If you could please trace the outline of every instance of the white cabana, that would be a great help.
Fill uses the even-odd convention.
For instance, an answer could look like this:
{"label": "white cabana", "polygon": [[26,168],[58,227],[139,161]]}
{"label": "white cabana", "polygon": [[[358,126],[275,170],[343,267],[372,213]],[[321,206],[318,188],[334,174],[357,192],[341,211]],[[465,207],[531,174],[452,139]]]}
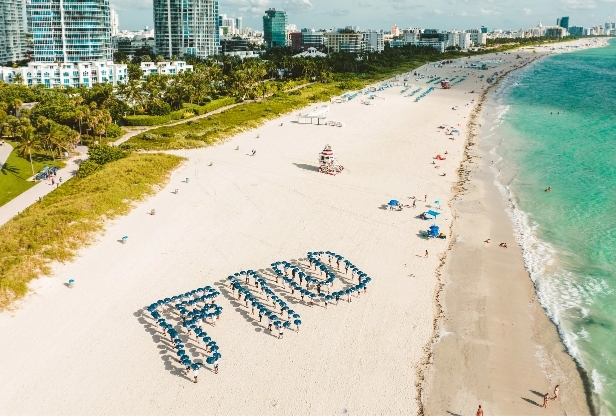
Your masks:
{"label": "white cabana", "polygon": [[306,114],[302,114],[298,115],[298,124],[312,124],[323,125],[327,124],[327,118],[329,111],[329,106],[324,106],[314,110]]}

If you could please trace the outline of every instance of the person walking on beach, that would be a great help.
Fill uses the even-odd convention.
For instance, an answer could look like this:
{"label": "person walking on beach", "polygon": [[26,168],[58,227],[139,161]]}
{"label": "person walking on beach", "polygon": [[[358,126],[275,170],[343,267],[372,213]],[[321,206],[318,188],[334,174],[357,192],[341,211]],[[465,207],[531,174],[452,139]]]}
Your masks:
{"label": "person walking on beach", "polygon": [[425,195],[424,198],[424,202],[427,202],[427,195]]}
{"label": "person walking on beach", "polygon": [[284,338],[283,337],[283,332],[284,328],[282,324],[278,326],[279,335],[278,339]]}
{"label": "person walking on beach", "polygon": [[544,393],[543,400],[543,405],[540,407],[547,408],[547,404],[549,399],[549,392],[545,394]]}
{"label": "person walking on beach", "polygon": [[559,385],[556,385],[554,389],[554,396],[550,399],[552,400],[556,400],[558,399]]}
{"label": "person walking on beach", "polygon": [[476,416],[483,416],[484,414],[483,410],[481,405],[480,404],[476,413]]}
{"label": "person walking on beach", "polygon": [[429,254],[428,250],[425,250],[425,253],[424,258],[428,258]]}
{"label": "person walking on beach", "polygon": [[194,379],[194,383],[197,383],[198,381],[199,366],[196,364],[192,364],[193,374]]}

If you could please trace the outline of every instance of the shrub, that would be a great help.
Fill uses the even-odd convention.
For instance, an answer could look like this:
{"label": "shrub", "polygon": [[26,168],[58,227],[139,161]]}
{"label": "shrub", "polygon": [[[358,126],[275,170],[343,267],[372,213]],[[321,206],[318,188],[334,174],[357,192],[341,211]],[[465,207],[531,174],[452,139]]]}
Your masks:
{"label": "shrub", "polygon": [[128,152],[120,148],[107,145],[96,145],[89,148],[88,152],[89,158],[88,160],[92,161],[100,165],[103,165],[110,162],[121,159],[128,156]]}
{"label": "shrub", "polygon": [[147,108],[147,110],[151,115],[156,116],[163,116],[171,114],[171,106],[167,103],[163,101],[159,100],[155,100],[150,102]]}
{"label": "shrub", "polygon": [[112,138],[116,138],[121,136],[123,135],[123,131],[117,124],[113,123],[107,127],[106,133],[106,137]]}
{"label": "shrub", "polygon": [[77,173],[77,177],[84,178],[88,176],[101,169],[102,167],[101,165],[97,163],[92,160],[84,160],[80,165],[79,169]]}

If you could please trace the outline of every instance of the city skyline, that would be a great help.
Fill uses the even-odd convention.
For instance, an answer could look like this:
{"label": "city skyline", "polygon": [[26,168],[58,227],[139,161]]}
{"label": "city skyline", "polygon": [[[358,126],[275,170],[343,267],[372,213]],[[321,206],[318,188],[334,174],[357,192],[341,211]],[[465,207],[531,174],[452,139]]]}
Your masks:
{"label": "city skyline", "polygon": [[[262,17],[267,9],[271,7],[287,11],[290,23],[295,23],[298,27],[321,28],[343,27],[349,25],[359,26],[363,29],[380,29],[389,30],[393,24],[403,27],[419,26],[446,29],[462,29],[485,26],[491,29],[514,29],[531,27],[541,22],[544,26],[556,24],[556,18],[563,16],[570,16],[570,26],[591,26],[603,21],[616,21],[616,3],[612,0],[561,0],[556,2],[545,0],[521,0],[509,5],[498,4],[490,0],[433,0],[429,6],[416,0],[387,0],[377,3],[361,0],[338,0],[334,2],[323,0],[221,0],[220,5],[220,13],[235,17],[243,17],[245,27],[262,30]],[[120,29],[140,29],[146,26],[153,27],[152,0],[111,0],[111,7],[117,10],[120,17]]]}

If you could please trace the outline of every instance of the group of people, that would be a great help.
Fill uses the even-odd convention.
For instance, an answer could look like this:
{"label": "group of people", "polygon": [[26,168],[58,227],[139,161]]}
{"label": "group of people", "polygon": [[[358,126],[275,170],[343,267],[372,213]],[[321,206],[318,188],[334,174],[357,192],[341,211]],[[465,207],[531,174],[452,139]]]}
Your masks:
{"label": "group of people", "polygon": [[[217,344],[201,327],[202,322],[215,326],[222,313],[223,308],[215,303],[216,298],[221,293],[209,286],[201,288],[180,295],[159,300],[146,307],[150,314],[162,331],[164,337],[168,336],[178,357],[179,362],[184,366],[186,374],[192,371],[195,384],[197,383],[199,370],[204,364],[191,358],[177,328],[168,321],[170,315],[179,321],[189,337],[194,333],[197,342],[204,342],[206,353],[212,353],[206,359],[206,363],[213,366],[214,372],[218,374],[218,367],[222,357]],[[371,278],[343,257],[328,250],[327,252],[308,252],[308,258],[311,269],[318,270],[325,279],[321,279],[311,276],[287,261],[272,263],[277,283],[282,279],[284,288],[286,281],[290,286],[293,295],[297,291],[303,300],[308,297],[310,306],[314,306],[316,302],[323,301],[326,306],[334,301],[338,303],[344,295],[350,303],[353,293],[364,294]],[[294,324],[298,333],[302,323],[300,315],[290,308],[288,304],[270,288],[267,281],[253,270],[239,272],[227,278],[234,297],[237,290],[237,300],[244,302],[245,306],[252,309],[252,316],[257,311],[260,323],[266,316],[269,332],[277,331],[279,339],[283,338],[285,329],[290,329]],[[329,293],[337,274],[332,271],[334,266],[341,272],[342,267],[353,282],[357,278],[358,283],[344,290]],[[266,301],[254,295],[249,288],[251,284],[265,296]]]}
{"label": "group of people", "polygon": [[169,336],[180,362],[185,368],[186,373],[193,371],[194,382],[198,383],[198,372],[203,363],[193,361],[188,354],[184,343],[175,327],[164,318],[165,314],[177,315],[178,320],[182,321],[181,326],[186,329],[189,336],[194,332],[197,342],[202,341],[205,345],[206,352],[213,354],[206,358],[206,363],[211,365],[217,375],[219,363],[222,357],[216,343],[201,327],[200,323],[208,323],[214,326],[222,313],[223,308],[215,303],[216,298],[221,293],[209,286],[201,288],[176,296],[159,300],[146,308],[162,330],[164,336]]}
{"label": "group of people", "polygon": [[[274,291],[269,288],[266,280],[261,277],[258,273],[252,270],[238,272],[227,278],[234,295],[236,290],[238,292],[237,299],[244,302],[247,308],[252,307],[252,316],[257,309],[260,323],[265,315],[268,320],[268,329],[272,332],[272,326],[275,325],[279,334],[278,338],[282,338],[284,333],[285,328],[291,328],[291,320],[298,331],[301,324],[300,315],[290,308],[285,301],[276,295]],[[245,285],[249,285],[252,277],[255,289],[260,289],[261,293],[266,295],[267,303],[271,302],[271,306],[266,306],[263,302],[253,295],[249,289],[242,284],[240,279],[244,277]],[[282,319],[285,311],[287,314],[287,320]],[[280,308],[279,316],[275,309]]]}
{"label": "group of people", "polygon": [[[344,295],[350,303],[354,292],[359,296],[367,291],[367,284],[372,280],[368,276],[349,261],[344,259],[344,257],[333,252],[328,251],[326,252],[309,252],[307,256],[309,261],[310,267],[320,271],[320,276],[324,275],[328,278],[324,280],[309,276],[298,267],[286,261],[273,263],[272,267],[278,278],[282,278],[283,282],[287,282],[290,286],[292,296],[297,290],[303,302],[305,297],[309,297],[309,305],[314,306],[315,302],[322,301],[327,309],[328,304],[335,301],[337,305],[339,301]],[[326,260],[331,268],[335,264],[338,270],[344,267],[346,276],[350,273],[351,280],[358,279],[358,283],[341,291],[331,292],[331,288],[336,277],[335,273],[324,263]],[[305,279],[306,283],[305,288],[302,286]],[[316,293],[310,289],[313,285]],[[327,294],[323,293],[327,290]],[[299,282],[296,282],[296,277]]]}

